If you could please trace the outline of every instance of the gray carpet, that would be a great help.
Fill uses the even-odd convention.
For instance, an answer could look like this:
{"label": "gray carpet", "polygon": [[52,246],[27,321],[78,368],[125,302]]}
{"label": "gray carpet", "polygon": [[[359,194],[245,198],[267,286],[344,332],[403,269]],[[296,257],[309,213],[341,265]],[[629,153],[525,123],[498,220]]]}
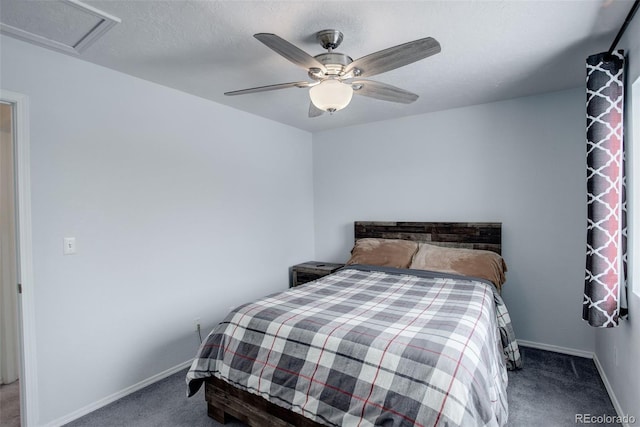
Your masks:
{"label": "gray carpet", "polygon": [[[509,404],[509,426],[518,427],[545,426],[549,427],[575,426],[575,414],[616,415],[615,411],[592,360],[529,348],[521,347],[525,366],[521,371],[509,372],[508,398]],[[202,389],[196,396],[189,399],[185,397],[185,371],[176,374],[66,425],[76,427],[86,426],[95,427],[128,426],[143,427],[180,427],[221,426],[208,417]],[[245,425],[236,421],[225,426],[240,427]]]}
{"label": "gray carpet", "polygon": [[[509,426],[546,426],[551,427],[576,426],[576,414],[606,415],[617,416],[616,412],[610,399],[593,360],[589,359],[529,348],[520,346],[524,362],[524,369],[509,373],[509,384],[507,389],[509,408]],[[620,424],[596,424],[600,426],[620,426]]]}
{"label": "gray carpet", "polygon": [[0,385],[0,427],[20,427],[20,412],[19,381],[14,381],[13,383],[5,385]]}

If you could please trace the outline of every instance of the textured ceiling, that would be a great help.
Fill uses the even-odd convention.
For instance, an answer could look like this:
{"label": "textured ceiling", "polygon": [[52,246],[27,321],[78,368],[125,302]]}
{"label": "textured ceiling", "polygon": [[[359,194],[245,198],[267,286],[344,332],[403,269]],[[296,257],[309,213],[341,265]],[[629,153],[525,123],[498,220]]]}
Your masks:
{"label": "textured ceiling", "polygon": [[[510,1],[141,1],[85,1],[89,5],[121,18],[122,22],[80,55],[82,59],[302,129],[315,131],[453,108],[580,86],[585,80],[584,60],[589,54],[607,50],[632,5],[632,0]],[[404,88],[421,96],[415,103],[406,106],[355,95],[349,107],[332,115],[308,118],[308,89],[295,88],[231,97],[222,95],[226,91],[308,79],[306,71],[287,61],[251,36],[259,32],[274,33],[313,55],[325,52],[313,37],[316,31],[333,27],[344,33],[344,40],[337,50],[355,59],[382,49],[427,36],[436,38],[443,48],[441,53],[402,68],[378,75],[371,79]],[[1,0],[1,16],[12,16],[14,0]],[[51,1],[29,1],[30,7],[52,8]]]}

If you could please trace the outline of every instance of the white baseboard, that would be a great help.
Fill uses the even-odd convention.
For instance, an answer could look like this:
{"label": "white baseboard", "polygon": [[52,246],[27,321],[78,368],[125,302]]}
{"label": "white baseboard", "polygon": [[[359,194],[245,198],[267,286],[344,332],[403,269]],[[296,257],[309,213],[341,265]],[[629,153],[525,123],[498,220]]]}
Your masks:
{"label": "white baseboard", "polygon": [[547,344],[540,343],[536,342],[517,339],[518,344],[520,344],[526,347],[530,347],[538,349],[550,351],[558,353],[593,359],[595,354],[592,352],[570,348]]}
{"label": "white baseboard", "polygon": [[[551,351],[559,353],[588,358],[593,360],[596,366],[598,372],[605,386],[605,388],[611,400],[617,415],[622,417],[624,412],[618,400],[602,366],[597,356],[594,352],[591,352],[558,346],[540,343],[517,339],[518,343],[524,346],[544,350]],[[631,426],[627,423],[622,422],[623,427],[629,427]]]}
{"label": "white baseboard", "polygon": [[[602,380],[608,393],[614,407],[618,415],[622,417],[625,413],[622,408],[606,375],[605,371],[600,362],[596,354],[594,352],[593,358],[594,362]],[[622,422],[623,427],[630,427],[629,423]]]}
{"label": "white baseboard", "polygon": [[150,377],[133,385],[126,388],[88,405],[67,415],[45,424],[45,427],[58,427],[68,423],[92,412],[143,388],[170,376],[190,366],[193,360],[191,359]]}

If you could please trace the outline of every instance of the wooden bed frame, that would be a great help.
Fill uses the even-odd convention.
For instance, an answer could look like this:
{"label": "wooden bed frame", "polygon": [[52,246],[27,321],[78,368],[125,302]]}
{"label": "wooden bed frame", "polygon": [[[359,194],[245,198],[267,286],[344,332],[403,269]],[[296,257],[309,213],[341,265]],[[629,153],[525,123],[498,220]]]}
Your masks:
{"label": "wooden bed frame", "polygon": [[354,223],[354,239],[369,238],[380,238],[408,240],[427,243],[440,246],[486,250],[492,251],[501,254],[501,223],[483,222],[470,222],[466,223],[458,222],[370,222],[360,221]]}
{"label": "wooden bed frame", "polygon": [[[382,238],[418,241],[442,246],[489,250],[501,254],[501,223],[483,222],[389,222],[359,221],[354,223],[354,239],[367,238]],[[205,398],[207,402],[209,416],[223,425],[233,417],[253,427],[321,427],[322,425],[301,415],[274,404],[259,396],[237,388],[220,379],[213,377],[205,380]]]}

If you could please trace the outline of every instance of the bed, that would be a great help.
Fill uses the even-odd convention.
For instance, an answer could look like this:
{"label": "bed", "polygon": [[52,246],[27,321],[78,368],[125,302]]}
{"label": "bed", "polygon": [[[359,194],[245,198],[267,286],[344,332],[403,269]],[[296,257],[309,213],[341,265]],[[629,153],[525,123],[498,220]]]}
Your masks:
{"label": "bed", "polygon": [[[501,262],[501,224],[493,223],[356,222],[354,228],[355,244],[349,264],[339,271],[315,281],[244,305],[233,310],[204,341],[187,375],[188,394],[193,396],[204,383],[209,416],[224,424],[232,416],[252,426],[369,426],[374,425],[397,426],[505,426],[507,421],[506,368],[520,368],[521,360],[507,311],[499,292],[505,277],[496,277],[494,265],[488,277],[464,275],[448,267],[462,264],[449,263],[443,271],[429,271],[430,262],[450,249],[463,251],[464,257],[480,254]],[[378,255],[374,265],[358,262],[373,254]],[[394,252],[379,252],[383,245],[392,245]]]}

